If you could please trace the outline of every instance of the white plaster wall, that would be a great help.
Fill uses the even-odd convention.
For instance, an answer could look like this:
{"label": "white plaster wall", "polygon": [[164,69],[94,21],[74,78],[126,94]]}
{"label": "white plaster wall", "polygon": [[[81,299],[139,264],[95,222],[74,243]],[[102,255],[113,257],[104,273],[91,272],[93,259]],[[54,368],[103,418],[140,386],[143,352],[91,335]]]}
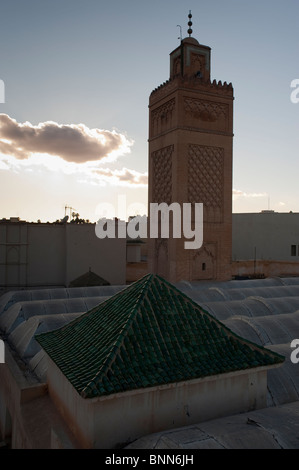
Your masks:
{"label": "white plaster wall", "polygon": [[[299,213],[283,213],[268,212],[264,213],[255,213],[233,214],[232,231],[232,259],[235,260],[261,259],[268,260],[294,261],[299,262]],[[297,249],[297,253],[295,257],[291,255],[291,245],[296,245]]]}
{"label": "white plaster wall", "polygon": [[[5,398],[3,391],[0,386],[0,439],[4,439],[6,436],[6,429],[7,423],[6,425],[7,417],[7,410]],[[0,376],[1,374],[1,368],[3,368],[3,365],[0,365]]]}
{"label": "white plaster wall", "polygon": [[49,392],[72,431],[84,447],[102,448],[107,449],[122,446],[133,440],[145,435],[163,430],[201,422],[219,417],[266,407],[267,379],[267,371],[261,368],[249,371],[230,373],[192,381],[113,395],[106,397],[91,399],[83,399],[67,380],[53,362],[49,358],[48,378]]}
{"label": "white plaster wall", "polygon": [[0,224],[0,286],[68,286],[71,281],[91,270],[112,284],[118,284],[122,285],[126,283],[126,239],[106,239],[100,240],[95,234],[95,224],[89,224],[30,224],[12,223],[10,224]]}
{"label": "white plaster wall", "polygon": [[137,263],[141,261],[141,245],[128,244],[127,247],[127,262],[132,263]]}
{"label": "white plaster wall", "polygon": [[47,376],[48,389],[50,397],[60,413],[66,424],[77,440],[81,448],[93,448],[94,424],[94,416],[90,404],[90,400],[83,399],[74,388],[46,353],[48,363]]}
{"label": "white plaster wall", "polygon": [[112,448],[124,445],[142,436],[163,430],[197,423],[212,419],[266,406],[266,371],[256,372],[257,373],[227,374],[208,379],[176,384],[168,387],[155,388],[137,393],[120,394],[112,398],[107,398],[94,404],[95,422],[95,440],[94,447],[99,448]]}
{"label": "white plaster wall", "polygon": [[28,255],[27,278],[27,282],[29,286],[48,285],[64,285],[65,279],[65,229],[63,225],[41,224],[28,224]]}
{"label": "white plaster wall", "polygon": [[66,266],[66,281],[67,285],[73,280],[89,271],[89,269],[112,284],[118,284],[122,285],[126,283],[126,239],[122,238],[108,239],[99,239],[95,233],[95,225],[89,224],[80,225],[74,224],[66,224],[66,257],[67,261]]}
{"label": "white plaster wall", "polygon": [[22,284],[23,286],[26,281],[27,246],[27,224],[16,224],[0,224],[0,285],[16,286]]}

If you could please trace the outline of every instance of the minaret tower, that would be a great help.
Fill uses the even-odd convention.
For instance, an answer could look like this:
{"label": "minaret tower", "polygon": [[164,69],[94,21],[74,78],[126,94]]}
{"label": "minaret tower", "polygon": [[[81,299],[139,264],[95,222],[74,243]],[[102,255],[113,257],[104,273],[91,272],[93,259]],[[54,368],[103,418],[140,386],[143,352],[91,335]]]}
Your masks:
{"label": "minaret tower", "polygon": [[211,81],[211,48],[198,43],[192,36],[192,15],[190,10],[188,17],[188,37],[182,40],[177,48],[170,53],[170,78],[151,93],[149,103],[149,203],[187,203],[203,203],[203,245],[197,250],[184,249],[184,238],[148,238],[149,249],[148,256],[150,272],[159,274],[171,282],[183,280],[231,280],[232,230],[232,165],[233,143],[233,89],[231,83]]}

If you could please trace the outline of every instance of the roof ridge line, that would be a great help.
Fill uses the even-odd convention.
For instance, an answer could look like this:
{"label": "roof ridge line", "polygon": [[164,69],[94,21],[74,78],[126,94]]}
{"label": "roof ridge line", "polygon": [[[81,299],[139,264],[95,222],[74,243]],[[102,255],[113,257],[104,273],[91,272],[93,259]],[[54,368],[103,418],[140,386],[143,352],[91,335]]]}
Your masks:
{"label": "roof ridge line", "polygon": [[[98,304],[88,310],[73,320],[66,324],[61,327],[57,327],[57,328],[51,331],[56,331],[63,330],[71,325],[73,325],[80,322],[84,316],[90,315],[90,314],[98,309],[98,308],[100,304],[103,308],[105,304],[108,304],[113,301],[113,300],[116,296],[125,294],[130,287],[135,288],[137,283],[138,283],[147,275],[130,285],[126,286],[125,286],[119,291],[115,293]],[[41,337],[48,334],[50,332],[44,332],[39,334],[35,336],[37,337]],[[69,299],[69,297],[66,298]],[[77,288],[80,289],[82,288]],[[52,299],[55,300],[57,299]]]}
{"label": "roof ridge line", "polygon": [[[99,377],[104,375],[108,373],[116,359],[117,355],[113,355],[113,352],[119,351],[124,342],[127,334],[132,324],[138,313],[138,308],[144,300],[143,294],[147,290],[149,285],[153,278],[153,274],[149,274],[140,279],[140,281],[145,281],[145,285],[141,287],[140,293],[125,323],[118,336],[118,338],[112,345],[110,349],[106,359],[102,365],[100,369],[96,374],[82,390],[80,394],[84,398],[89,395],[86,392],[89,388],[91,384],[95,382]],[[119,337],[121,337],[121,341],[119,341]],[[121,292],[125,292],[125,288],[124,290]]]}
{"label": "roof ridge line", "polygon": [[266,355],[273,353],[276,357],[281,358],[285,360],[285,357],[278,353],[267,348],[263,346],[258,345],[255,343],[239,335],[232,330],[222,322],[220,321],[209,312],[196,302],[190,297],[174,285],[169,282],[160,276],[156,274],[156,278],[168,285],[172,290],[176,291],[176,293],[184,297],[187,301],[200,310],[205,314],[213,321],[221,324],[221,328],[222,328],[233,337],[237,337],[239,341],[240,341],[244,344],[248,344],[255,349],[262,349]]}
{"label": "roof ridge line", "polygon": [[[155,322],[161,336],[163,343],[167,350],[168,350],[168,347],[166,342],[165,342],[163,333],[161,330],[155,311],[150,301],[150,308],[152,312]],[[156,275],[155,280],[158,281],[160,285],[166,284],[166,287],[171,291],[174,286],[159,275]],[[177,345],[180,350],[181,350],[181,348],[180,344]],[[175,290],[177,290],[176,294],[181,292],[177,289]],[[159,342],[158,345],[159,349],[161,349],[160,346]]]}
{"label": "roof ridge line", "polygon": [[[182,295],[187,301],[201,310],[205,314],[213,321],[219,324],[221,324],[221,328],[228,332],[231,336],[239,338],[237,339],[244,344],[248,344],[255,349],[261,349],[267,354],[272,354],[277,357],[285,359],[285,357],[280,354],[265,347],[261,345],[257,345],[257,344],[243,337],[236,333],[221,321],[214,317],[211,313],[196,302],[190,297],[174,285],[170,283],[162,278],[165,283],[178,293]],[[161,281],[161,277],[157,275],[157,276]]]}

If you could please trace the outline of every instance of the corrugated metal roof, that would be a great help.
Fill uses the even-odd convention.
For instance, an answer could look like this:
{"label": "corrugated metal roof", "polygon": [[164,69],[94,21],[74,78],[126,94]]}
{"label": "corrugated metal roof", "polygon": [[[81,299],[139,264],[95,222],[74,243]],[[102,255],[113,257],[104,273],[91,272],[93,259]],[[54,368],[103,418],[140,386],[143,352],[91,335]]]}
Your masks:
{"label": "corrugated metal roof", "polygon": [[166,430],[153,434],[145,436],[135,441],[125,448],[132,451],[139,449],[178,449],[182,452],[182,449],[223,449],[298,449],[299,401],[285,405],[248,412],[200,423],[195,425],[183,427],[178,429]]}

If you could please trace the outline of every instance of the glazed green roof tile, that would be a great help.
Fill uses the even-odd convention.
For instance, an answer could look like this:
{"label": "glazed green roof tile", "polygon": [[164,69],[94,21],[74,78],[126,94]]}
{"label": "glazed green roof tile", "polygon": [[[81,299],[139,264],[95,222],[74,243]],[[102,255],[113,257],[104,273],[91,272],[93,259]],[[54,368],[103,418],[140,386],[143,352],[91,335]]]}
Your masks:
{"label": "glazed green roof tile", "polygon": [[80,276],[74,280],[70,282],[69,287],[81,287],[100,286],[107,286],[111,284],[106,280],[99,276],[95,273],[90,270],[88,272]]}
{"label": "glazed green roof tile", "polygon": [[89,398],[194,379],[234,371],[262,366],[268,366],[283,362],[285,357],[239,337],[175,287],[157,275],[147,275],[141,279],[60,329],[38,335],[36,339],[82,397]]}

